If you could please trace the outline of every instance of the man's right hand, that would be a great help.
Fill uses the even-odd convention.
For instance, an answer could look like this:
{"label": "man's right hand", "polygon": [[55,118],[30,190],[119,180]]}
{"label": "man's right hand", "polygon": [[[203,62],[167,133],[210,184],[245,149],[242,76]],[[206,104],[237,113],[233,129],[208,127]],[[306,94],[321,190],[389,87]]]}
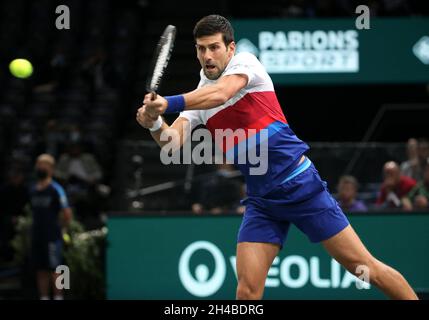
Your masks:
{"label": "man's right hand", "polygon": [[143,127],[147,129],[152,128],[154,124],[154,123],[157,119],[158,118],[154,118],[147,113],[145,105],[142,106],[142,107],[138,109],[136,117],[137,122]]}

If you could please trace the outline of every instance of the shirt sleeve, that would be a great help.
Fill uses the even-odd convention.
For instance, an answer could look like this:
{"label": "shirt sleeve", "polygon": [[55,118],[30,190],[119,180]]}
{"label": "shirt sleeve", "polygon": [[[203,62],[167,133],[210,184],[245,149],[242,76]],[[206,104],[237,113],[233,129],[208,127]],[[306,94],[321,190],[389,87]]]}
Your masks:
{"label": "shirt sleeve", "polygon": [[199,110],[185,110],[180,113],[179,116],[185,118],[189,120],[191,128],[190,129],[192,130],[197,126],[203,123],[201,119]]}
{"label": "shirt sleeve", "polygon": [[248,78],[248,86],[252,87],[263,81],[260,75],[260,70],[262,66],[255,56],[247,52],[243,52],[236,55],[232,58],[223,75],[223,76],[237,74],[245,74]]}
{"label": "shirt sleeve", "polygon": [[59,201],[61,208],[61,209],[65,209],[70,207],[68,201],[67,197],[63,188],[63,187],[56,183],[54,186],[57,192],[59,197]]}

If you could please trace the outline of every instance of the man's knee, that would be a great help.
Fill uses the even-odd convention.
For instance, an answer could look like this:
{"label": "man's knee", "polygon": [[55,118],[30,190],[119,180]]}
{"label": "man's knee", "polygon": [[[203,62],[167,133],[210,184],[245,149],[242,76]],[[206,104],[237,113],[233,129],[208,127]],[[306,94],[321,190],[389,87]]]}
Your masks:
{"label": "man's knee", "polygon": [[370,282],[378,287],[383,286],[392,279],[397,279],[403,276],[398,272],[398,271],[391,267],[376,259],[375,258],[373,262],[372,260],[372,266],[370,270]]}
{"label": "man's knee", "polygon": [[237,289],[236,296],[237,300],[258,300],[262,298],[263,290],[263,286],[253,285],[247,281],[240,280],[238,284]]}
{"label": "man's knee", "polygon": [[363,280],[368,281],[372,284],[376,285],[380,284],[381,280],[386,273],[390,272],[390,268],[375,258],[373,257],[368,257],[367,259],[360,261],[353,261],[346,263],[345,268],[351,273]]}

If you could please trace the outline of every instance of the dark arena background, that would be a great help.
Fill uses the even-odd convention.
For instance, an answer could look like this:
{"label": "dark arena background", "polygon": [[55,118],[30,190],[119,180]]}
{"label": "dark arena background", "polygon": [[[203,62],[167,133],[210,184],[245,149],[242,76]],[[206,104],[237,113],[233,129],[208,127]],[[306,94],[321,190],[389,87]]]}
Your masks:
{"label": "dark arena background", "polygon": [[[169,24],[177,26],[175,46],[158,94],[165,96],[192,91],[198,84],[200,71],[192,31],[196,22],[207,14],[220,14],[229,19],[234,27],[237,50],[254,53],[264,65],[273,80],[278,99],[293,131],[311,147],[308,155],[367,247],[379,259],[400,270],[421,299],[429,297],[429,9],[428,1],[406,0],[355,1],[351,0],[271,0],[252,2],[231,1],[103,0],[38,1],[2,0],[0,4],[0,300],[37,300],[42,298],[38,289],[39,273],[34,264],[35,253],[32,235],[34,215],[29,194],[36,181],[35,163],[39,154],[50,154],[56,161],[53,177],[64,190],[74,217],[61,228],[62,296],[65,300],[87,299],[234,299],[237,282],[235,263],[237,233],[245,208],[239,201],[245,197],[244,179],[234,166],[190,163],[164,165],[160,159],[160,149],[149,133],[136,122],[136,113],[146,93],[145,86],[153,53],[162,31]],[[274,261],[265,284],[264,299],[386,299],[375,287],[364,288],[317,244],[313,244],[293,225],[285,246]],[[32,65],[32,75],[13,76],[10,65],[14,59],[27,59]],[[396,183],[386,198],[381,197],[381,192],[392,175],[397,175]],[[169,125],[177,118],[175,114],[164,117]],[[56,298],[55,292],[49,292],[49,298]]]}

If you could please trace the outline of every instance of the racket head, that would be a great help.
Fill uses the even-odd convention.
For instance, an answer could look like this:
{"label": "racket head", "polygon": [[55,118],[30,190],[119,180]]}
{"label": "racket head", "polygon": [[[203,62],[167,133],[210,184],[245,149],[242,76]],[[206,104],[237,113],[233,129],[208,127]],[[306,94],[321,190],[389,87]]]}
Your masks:
{"label": "racket head", "polygon": [[176,27],[172,25],[168,25],[161,36],[154,53],[151,65],[146,83],[146,88],[147,92],[152,92],[154,95],[158,91],[164,74],[171,56],[174,46],[177,31]]}

